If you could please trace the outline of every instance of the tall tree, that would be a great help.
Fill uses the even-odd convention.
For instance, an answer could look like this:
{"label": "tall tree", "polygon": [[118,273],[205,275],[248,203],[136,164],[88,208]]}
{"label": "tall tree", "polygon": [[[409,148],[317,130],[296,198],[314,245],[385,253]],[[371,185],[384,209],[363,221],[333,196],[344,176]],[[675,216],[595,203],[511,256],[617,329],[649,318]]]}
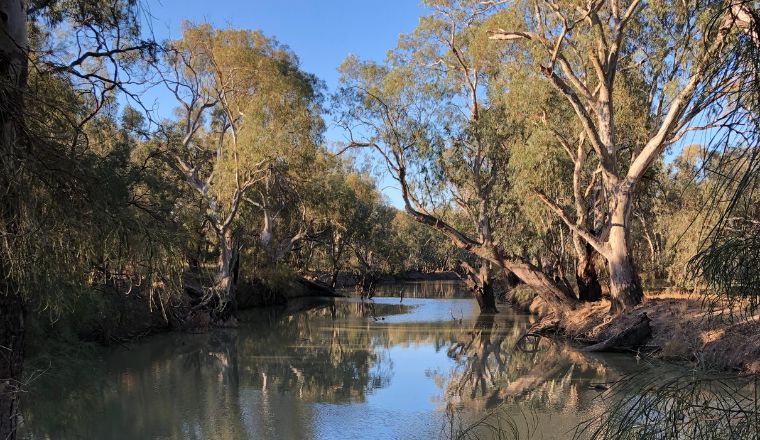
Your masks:
{"label": "tall tree", "polygon": [[[582,4],[570,1],[541,1],[521,2],[511,12],[524,23],[507,31],[494,28],[492,39],[515,42],[525,42],[542,74],[567,100],[572,107],[598,162],[604,189],[607,219],[604,231],[595,233],[569,217],[555,201],[541,193],[537,194],[569,227],[607,260],[613,312],[627,309],[641,302],[642,290],[635,268],[630,244],[631,214],[637,187],[645,173],[668,145],[674,144],[688,132],[718,123],[721,116],[706,114],[706,110],[726,93],[732,82],[714,75],[723,58],[738,18],[731,2],[694,2],[658,4],[635,0],[629,2],[609,1],[594,1]],[[639,114],[647,116],[648,135],[641,141],[628,144],[621,141],[619,120],[616,116],[615,93],[618,75],[625,81],[636,81],[648,93],[645,100],[631,103]],[[710,27],[704,23],[717,16],[719,25]]]}
{"label": "tall tree", "polygon": [[89,148],[86,126],[112,102],[115,92],[128,90],[128,84],[140,76],[131,68],[140,56],[155,46],[150,42],[141,40],[134,2],[117,0],[87,1],[37,1],[9,0],[0,2],[0,186],[2,190],[0,209],[0,386],[0,437],[11,440],[16,436],[18,404],[24,355],[25,311],[27,305],[43,302],[46,294],[63,301],[87,281],[92,269],[92,242],[82,231],[99,230],[100,226],[93,218],[104,212],[94,207],[98,188],[92,182],[95,153]]}
{"label": "tall tree", "polygon": [[[519,117],[507,128],[498,126],[499,118],[507,114],[498,105],[490,106],[484,104],[489,75],[493,75],[495,65],[487,50],[488,36],[479,24],[490,6],[456,1],[456,5],[442,5],[433,16],[425,19],[420,29],[401,48],[387,66],[361,62],[351,57],[343,65],[343,123],[351,139],[349,146],[371,148],[384,160],[391,175],[399,184],[407,213],[420,222],[439,231],[455,245],[482,260],[479,268],[465,267],[469,278],[491,298],[488,263],[494,264],[532,286],[551,307],[561,311],[576,306],[575,295],[532,263],[528,256],[508,254],[495,237],[493,223],[501,219],[499,194],[506,183],[504,171],[512,144],[521,142]],[[461,209],[470,214],[473,227],[457,228],[442,215],[446,195],[451,195]],[[495,303],[483,300],[484,311],[495,311]]]}
{"label": "tall tree", "polygon": [[[200,197],[204,206],[206,221],[214,238],[218,257],[214,283],[203,295],[202,304],[214,304],[223,312],[220,316],[224,320],[235,307],[235,294],[243,232],[240,228],[239,213],[248,194],[259,184],[266,186],[275,178],[289,152],[314,145],[321,133],[322,125],[319,116],[319,92],[316,78],[299,70],[296,55],[276,41],[256,32],[237,30],[216,30],[208,25],[192,26],[186,25],[182,39],[172,43],[165,60],[168,69],[161,69],[164,82],[179,103],[180,120],[167,122],[161,126],[161,147],[168,164]],[[269,208],[265,206],[263,239],[267,240],[271,220]]]}

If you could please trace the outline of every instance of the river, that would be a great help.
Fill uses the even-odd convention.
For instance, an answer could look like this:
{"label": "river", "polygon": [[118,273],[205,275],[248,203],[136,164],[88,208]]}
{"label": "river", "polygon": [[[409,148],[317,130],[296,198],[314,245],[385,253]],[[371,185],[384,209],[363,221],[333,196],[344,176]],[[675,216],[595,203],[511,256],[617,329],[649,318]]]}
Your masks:
{"label": "river", "polygon": [[477,437],[494,437],[493,425],[531,438],[568,438],[578,423],[598,416],[605,408],[604,385],[640,368],[631,355],[586,355],[550,339],[518,340],[533,319],[502,305],[497,316],[479,316],[477,306],[458,282],[419,282],[380,287],[379,296],[366,303],[354,298],[293,301],[287,308],[243,311],[239,328],[214,330],[203,334],[162,334],[128,347],[111,348],[100,358],[78,364],[69,371],[46,371],[30,383],[22,402],[21,439],[420,439],[450,438],[470,427]]}

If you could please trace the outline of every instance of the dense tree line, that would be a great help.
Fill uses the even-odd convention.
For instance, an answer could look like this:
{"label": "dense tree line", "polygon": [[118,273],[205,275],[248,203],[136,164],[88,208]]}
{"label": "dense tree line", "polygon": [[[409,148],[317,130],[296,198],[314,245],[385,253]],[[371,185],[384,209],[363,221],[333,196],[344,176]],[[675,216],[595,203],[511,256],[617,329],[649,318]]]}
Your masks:
{"label": "dense tree line", "polygon": [[[495,284],[526,283],[557,314],[608,294],[615,314],[638,305],[647,281],[717,289],[733,298],[753,298],[758,272],[746,269],[757,253],[756,87],[758,24],[754,10],[742,1],[622,2],[426,0],[429,12],[381,63],[348,57],[341,67],[341,86],[328,105],[350,140],[343,150],[333,152],[325,140],[326,89],[320,80],[300,67],[297,56],[287,46],[260,32],[185,24],[181,39],[157,43],[140,28],[139,3],[133,0],[0,1],[0,289],[0,438],[14,438],[24,355],[26,321],[31,315],[55,321],[83,299],[95,300],[106,292],[139,296],[170,321],[181,310],[207,314],[212,324],[227,324],[234,320],[238,285],[252,280],[318,274],[334,288],[343,272],[354,273],[361,289],[369,289],[379,274],[457,269],[485,312],[496,312]],[[404,211],[389,206],[373,174],[346,156],[355,151],[368,151],[401,190]],[[160,89],[173,103],[159,114],[140,100],[147,88]]]}

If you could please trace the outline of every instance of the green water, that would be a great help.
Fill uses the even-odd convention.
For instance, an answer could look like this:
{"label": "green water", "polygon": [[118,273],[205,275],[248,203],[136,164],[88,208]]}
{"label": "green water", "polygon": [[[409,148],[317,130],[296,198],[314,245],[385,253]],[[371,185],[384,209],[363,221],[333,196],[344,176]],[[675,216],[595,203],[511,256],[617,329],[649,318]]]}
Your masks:
{"label": "green water", "polygon": [[365,304],[357,299],[313,300],[291,303],[288,309],[242,312],[240,328],[197,334],[165,334],[131,346],[112,349],[101,359],[69,371],[47,372],[30,384],[22,402],[23,419],[21,439],[417,439],[447,438],[494,410],[499,410],[499,423],[514,423],[522,438],[567,438],[579,421],[597,417],[607,404],[594,384],[612,381],[638,368],[632,356],[588,356],[549,340],[516,348],[515,343],[532,318],[514,313],[505,305],[497,316],[478,316],[477,306],[455,282],[420,282],[382,288],[383,296]]}

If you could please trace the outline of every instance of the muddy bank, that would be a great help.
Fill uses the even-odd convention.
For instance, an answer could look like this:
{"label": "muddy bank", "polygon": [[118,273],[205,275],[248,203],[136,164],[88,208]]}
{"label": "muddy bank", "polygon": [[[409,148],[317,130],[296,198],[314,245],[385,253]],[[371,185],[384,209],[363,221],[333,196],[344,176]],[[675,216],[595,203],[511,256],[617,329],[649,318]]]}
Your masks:
{"label": "muddy bank", "polygon": [[257,280],[241,283],[237,289],[237,298],[238,308],[242,310],[257,307],[262,307],[285,304],[290,300],[297,298],[326,297],[339,297],[344,296],[333,289],[328,285],[318,280],[311,280],[304,278],[295,278],[287,282],[285,286],[278,289],[273,289],[268,286],[261,280]]}
{"label": "muddy bank", "polygon": [[[93,342],[105,345],[123,344],[141,339],[153,334],[169,331],[202,331],[211,325],[207,311],[194,311],[188,303],[189,298],[175,299],[164,304],[156,297],[151,297],[135,289],[126,295],[112,288],[108,288],[82,296],[75,308],[76,316],[64,316],[52,323],[44,316],[33,316],[36,326],[31,337],[32,351],[44,344],[44,340],[61,336],[73,341]],[[238,286],[237,303],[239,311],[272,306],[285,306],[293,299],[335,297],[344,296],[324,284],[303,278],[293,278],[280,285],[276,290],[260,280],[243,282]]]}
{"label": "muddy bank", "polygon": [[649,335],[636,347],[621,347],[623,351],[629,351],[657,359],[687,363],[701,370],[739,371],[749,373],[760,373],[760,316],[732,315],[726,310],[718,311],[706,309],[702,297],[692,294],[659,291],[646,293],[643,303],[628,312],[615,316],[609,315],[610,302],[605,299],[595,303],[587,303],[559,318],[549,311],[542,301],[525,292],[515,295],[514,303],[518,308],[537,315],[541,318],[535,328],[561,335],[585,347],[606,341],[636,326],[645,314],[648,321]]}

